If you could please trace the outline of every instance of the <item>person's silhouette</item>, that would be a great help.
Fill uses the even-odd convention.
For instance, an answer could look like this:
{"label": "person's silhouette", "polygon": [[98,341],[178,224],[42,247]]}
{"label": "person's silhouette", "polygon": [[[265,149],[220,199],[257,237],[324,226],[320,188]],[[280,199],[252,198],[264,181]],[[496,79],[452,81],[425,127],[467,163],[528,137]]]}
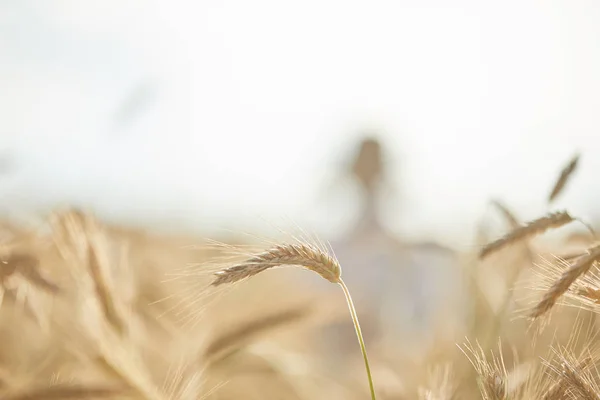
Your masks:
{"label": "person's silhouette", "polygon": [[[396,335],[402,332],[422,332],[428,326],[446,295],[450,296],[457,288],[453,280],[457,275],[452,267],[456,261],[453,252],[434,243],[410,243],[400,240],[381,223],[379,206],[388,171],[384,167],[384,146],[370,134],[360,142],[349,170],[362,190],[362,208],[355,224],[346,234],[331,243],[342,266],[342,274],[354,297],[365,339],[372,342],[383,334]],[[335,358],[352,351],[355,341],[351,322],[331,324],[324,332],[324,343]]]}

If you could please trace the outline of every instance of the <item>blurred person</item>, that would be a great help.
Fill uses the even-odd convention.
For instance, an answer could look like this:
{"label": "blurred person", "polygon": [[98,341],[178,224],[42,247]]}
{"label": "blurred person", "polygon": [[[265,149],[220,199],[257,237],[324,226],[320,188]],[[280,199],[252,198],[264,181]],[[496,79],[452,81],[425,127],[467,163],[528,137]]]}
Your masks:
{"label": "blurred person", "polygon": [[[397,237],[386,229],[379,216],[382,188],[388,178],[389,171],[384,168],[384,145],[370,133],[362,139],[352,161],[349,171],[362,189],[362,206],[359,217],[352,228],[331,244],[342,266],[342,277],[352,292],[366,341],[374,343],[387,336],[394,337],[394,343],[398,342],[398,335],[414,335],[422,339],[439,317],[443,310],[461,296],[457,256],[453,251],[438,244],[429,242],[409,243]],[[353,351],[356,344],[351,321],[332,324],[326,328],[324,344],[336,357]]]}

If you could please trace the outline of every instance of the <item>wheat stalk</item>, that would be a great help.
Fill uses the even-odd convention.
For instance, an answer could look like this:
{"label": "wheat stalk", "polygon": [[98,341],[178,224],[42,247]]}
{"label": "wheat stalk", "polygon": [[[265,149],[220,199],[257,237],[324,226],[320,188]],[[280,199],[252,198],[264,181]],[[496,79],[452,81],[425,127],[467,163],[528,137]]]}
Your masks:
{"label": "wheat stalk", "polygon": [[268,269],[285,265],[300,266],[316,273],[330,282],[338,284],[342,288],[356,332],[357,337],[363,357],[372,400],[376,400],[374,386],[365,345],[356,310],[349,291],[341,277],[341,267],[338,261],[331,255],[317,247],[304,243],[290,243],[286,244],[279,244],[263,252],[256,254],[243,262],[224,269],[215,273],[216,279],[212,282],[212,286],[238,282],[256,275]]}
{"label": "wheat stalk", "polygon": [[579,154],[575,154],[572,158],[570,162],[563,168],[550,194],[548,199],[548,203],[552,203],[562,192],[568,181],[576,169],[577,168],[580,156]]}
{"label": "wheat stalk", "polygon": [[581,257],[565,271],[561,276],[550,288],[544,295],[542,299],[531,312],[530,317],[534,319],[544,314],[553,307],[559,297],[563,295],[569,288],[581,275],[585,274],[600,257],[600,244],[588,250],[588,254]]}
{"label": "wheat stalk", "polygon": [[483,259],[493,253],[498,251],[511,244],[532,236],[538,234],[542,233],[551,228],[558,228],[567,224],[575,220],[575,219],[565,211],[558,211],[532,221],[512,231],[501,238],[485,246],[481,251],[479,255],[480,259]]}

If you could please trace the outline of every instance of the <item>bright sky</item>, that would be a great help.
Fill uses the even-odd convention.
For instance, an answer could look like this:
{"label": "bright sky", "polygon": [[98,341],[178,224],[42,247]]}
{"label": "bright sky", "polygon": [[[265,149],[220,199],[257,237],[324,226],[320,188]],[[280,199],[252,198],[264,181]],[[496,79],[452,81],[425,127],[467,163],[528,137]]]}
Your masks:
{"label": "bright sky", "polygon": [[[332,232],[346,223],[353,206],[344,187],[331,188],[334,172],[347,157],[361,128],[379,127],[395,169],[404,209],[396,210],[390,202],[386,216],[393,227],[418,237],[431,235],[453,244],[464,245],[490,196],[501,196],[527,219],[545,212],[544,200],[558,171],[577,149],[582,150],[581,170],[558,205],[588,218],[599,216],[593,209],[599,194],[595,171],[600,167],[600,87],[600,3],[594,0],[564,1],[325,0],[283,1],[272,0],[170,1],[127,0],[92,2],[73,0],[4,0],[0,5],[0,148],[15,157],[15,175],[2,178],[2,209],[13,212],[62,203],[84,204],[111,218],[200,227],[213,222],[224,228],[241,222],[249,231],[284,217],[319,231]],[[147,92],[147,100],[129,123],[115,124],[115,113],[136,88]]]}

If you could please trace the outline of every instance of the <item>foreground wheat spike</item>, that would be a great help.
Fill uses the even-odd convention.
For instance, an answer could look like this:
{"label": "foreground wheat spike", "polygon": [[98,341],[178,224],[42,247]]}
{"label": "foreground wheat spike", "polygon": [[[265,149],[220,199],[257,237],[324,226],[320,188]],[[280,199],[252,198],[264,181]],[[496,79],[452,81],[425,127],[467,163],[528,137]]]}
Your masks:
{"label": "foreground wheat spike", "polygon": [[227,283],[234,283],[256,275],[268,269],[286,265],[303,267],[316,273],[330,282],[340,285],[344,293],[357,336],[363,357],[372,400],[376,400],[372,377],[365,345],[357,314],[349,291],[341,277],[341,267],[338,261],[331,255],[319,248],[305,243],[290,243],[277,245],[263,252],[256,254],[243,262],[217,272],[212,285],[216,286]]}
{"label": "foreground wheat spike", "polygon": [[563,168],[550,194],[548,199],[548,203],[553,202],[562,192],[568,181],[576,169],[579,161],[580,156],[577,152],[572,158],[568,164]]}
{"label": "foreground wheat spike", "polygon": [[587,357],[576,363],[571,362],[563,355],[559,355],[562,361],[559,368],[552,368],[559,374],[559,379],[552,384],[541,397],[542,400],[557,400],[565,398],[565,394],[572,388],[576,390],[581,387],[580,383],[582,372],[593,363],[592,357]]}
{"label": "foreground wheat spike", "polygon": [[341,269],[339,263],[330,255],[313,246],[301,243],[278,245],[268,250],[257,254],[242,263],[232,266],[216,273],[217,278],[213,283],[214,286],[226,283],[233,283],[251,277],[268,269],[275,267],[286,265],[297,265],[313,271],[317,273],[327,280],[333,283],[338,283],[341,275]]}
{"label": "foreground wheat spike", "polygon": [[544,295],[542,299],[531,312],[530,317],[534,319],[544,314],[552,308],[560,296],[562,296],[569,288],[581,275],[585,274],[600,257],[600,244],[588,250],[587,254],[581,257],[564,272],[561,276],[550,288]]}
{"label": "foreground wheat spike", "polygon": [[482,259],[493,253],[498,251],[511,244],[531,236],[542,233],[551,228],[558,228],[567,224],[575,220],[572,216],[565,211],[561,211],[557,212],[554,212],[530,222],[524,226],[518,228],[512,231],[501,238],[485,246],[481,251],[478,258]]}
{"label": "foreground wheat spike", "polygon": [[593,386],[590,381],[586,379],[579,369],[575,368],[567,363],[563,363],[563,374],[565,378],[569,383],[569,385],[573,394],[577,394],[577,398],[584,400],[598,400],[600,397]]}
{"label": "foreground wheat spike", "polygon": [[508,374],[502,355],[502,348],[499,341],[499,355],[495,356],[492,352],[492,359],[488,360],[483,349],[478,342],[475,347],[468,339],[466,344],[462,346],[458,346],[461,352],[463,352],[477,373],[478,377],[477,381],[483,400],[506,400],[510,394],[508,390],[507,374]]}
{"label": "foreground wheat spike", "polygon": [[594,364],[593,357],[589,356],[578,362],[575,361],[568,358],[564,355],[560,355],[561,362],[560,365],[560,382],[562,383],[561,387],[566,388],[565,392],[570,393],[573,398],[584,400],[597,400],[600,398],[594,386],[589,379],[589,375],[585,373],[589,366]]}

